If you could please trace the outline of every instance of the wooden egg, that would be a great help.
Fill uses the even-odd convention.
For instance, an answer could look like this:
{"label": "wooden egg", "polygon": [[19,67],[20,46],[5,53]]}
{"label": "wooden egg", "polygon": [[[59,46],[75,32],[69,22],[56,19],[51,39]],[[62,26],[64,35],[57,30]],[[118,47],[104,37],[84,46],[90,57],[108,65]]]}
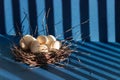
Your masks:
{"label": "wooden egg", "polygon": [[55,41],[51,43],[50,49],[51,51],[54,50],[59,50],[60,49],[62,45],[60,41]]}
{"label": "wooden egg", "polygon": [[21,48],[24,50],[30,49],[29,48],[29,47],[32,41],[37,40],[35,38],[30,35],[26,35],[21,38],[19,43]]}
{"label": "wooden egg", "polygon": [[40,44],[46,44],[48,40],[47,36],[38,36],[37,39]]}
{"label": "wooden egg", "polygon": [[30,48],[31,52],[36,53],[44,52],[48,52],[48,47],[46,45],[42,44],[41,44],[36,40],[37,41],[33,41],[31,44],[31,47]]}

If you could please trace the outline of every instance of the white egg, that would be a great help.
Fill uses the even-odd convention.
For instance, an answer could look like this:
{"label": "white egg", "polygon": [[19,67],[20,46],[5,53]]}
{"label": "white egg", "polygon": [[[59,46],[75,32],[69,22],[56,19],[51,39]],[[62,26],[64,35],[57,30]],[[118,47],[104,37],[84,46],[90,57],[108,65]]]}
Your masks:
{"label": "white egg", "polygon": [[48,35],[47,37],[49,40],[50,41],[56,41],[56,38],[52,35]]}
{"label": "white egg", "polygon": [[36,40],[37,41],[33,41],[31,44],[31,47],[30,48],[31,52],[36,53],[44,52],[48,52],[48,47],[45,45],[41,44]]}
{"label": "white egg", "polygon": [[51,51],[54,50],[59,50],[60,49],[62,45],[60,41],[55,41],[51,43],[50,49]]}
{"label": "white egg", "polygon": [[19,43],[21,48],[24,50],[30,49],[29,48],[29,47],[32,41],[37,40],[35,38],[30,35],[26,35],[21,38]]}
{"label": "white egg", "polygon": [[51,43],[57,40],[56,39],[53,35],[48,35],[47,38],[48,38],[48,42],[46,43],[49,48],[51,44]]}
{"label": "white egg", "polygon": [[48,40],[47,36],[38,36],[37,39],[40,44],[45,44],[49,41]]}

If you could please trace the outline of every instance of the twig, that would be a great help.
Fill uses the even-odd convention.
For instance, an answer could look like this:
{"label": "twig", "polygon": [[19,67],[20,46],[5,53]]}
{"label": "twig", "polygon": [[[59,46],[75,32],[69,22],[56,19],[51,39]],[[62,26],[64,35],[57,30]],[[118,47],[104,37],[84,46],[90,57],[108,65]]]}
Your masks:
{"label": "twig", "polygon": [[[70,31],[79,26],[81,25],[79,24],[76,25],[62,33],[56,36],[58,38],[59,38],[66,33]],[[82,25],[88,22],[89,20],[89,19],[81,23]],[[62,34],[62,35],[61,36],[61,34]]]}
{"label": "twig", "polygon": [[[64,32],[56,36],[56,38],[59,38],[66,33],[79,26],[81,24],[78,24],[76,25],[71,28],[70,28]],[[61,34],[62,34],[62,35],[61,36]]]}
{"label": "twig", "polygon": [[30,31],[32,34],[33,37],[33,32],[29,19],[28,14],[24,12],[25,15],[27,15],[27,20],[29,21],[29,25]]}
{"label": "twig", "polygon": [[86,20],[80,24],[85,24],[85,23],[89,22],[89,19]]}
{"label": "twig", "polygon": [[40,10],[40,12],[37,16],[38,19],[39,17],[43,12],[45,8],[44,9],[43,8],[41,12]]}
{"label": "twig", "polygon": [[44,16],[42,20],[42,28],[43,26],[44,36],[45,34],[45,30],[46,30],[44,25],[45,23],[44,24],[45,20],[45,17],[46,13],[45,11]]}
{"label": "twig", "polygon": [[48,19],[50,11],[50,7],[47,12],[46,18]]}
{"label": "twig", "polygon": [[21,33],[17,23],[16,24],[17,32],[20,37],[22,37],[22,33]]}
{"label": "twig", "polygon": [[46,23],[46,34],[49,35],[48,25]]}
{"label": "twig", "polygon": [[38,26],[36,26],[35,30],[34,35],[36,35],[38,28]]}

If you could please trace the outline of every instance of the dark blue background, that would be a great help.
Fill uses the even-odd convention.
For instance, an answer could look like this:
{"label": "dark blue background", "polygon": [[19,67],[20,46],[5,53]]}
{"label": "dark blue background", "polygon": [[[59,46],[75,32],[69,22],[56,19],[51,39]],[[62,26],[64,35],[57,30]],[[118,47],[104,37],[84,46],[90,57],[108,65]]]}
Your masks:
{"label": "dark blue background", "polygon": [[[36,31],[36,35],[35,36],[40,34],[44,34],[46,33],[40,30],[42,30],[46,28],[42,26],[42,24],[46,25],[47,23],[48,27],[48,30],[49,34],[55,35],[57,36],[61,34],[64,36],[59,37],[62,39],[65,38],[73,36],[72,37],[76,40],[95,41],[108,42],[120,42],[120,37],[119,39],[120,31],[119,26],[120,20],[119,16],[120,10],[119,12],[120,6],[119,4],[120,2],[119,0],[0,0],[0,34],[5,34],[12,35],[19,34],[18,32],[22,33],[23,35],[28,34],[34,34],[35,30]],[[75,26],[77,25],[77,27],[73,28],[71,32],[70,30],[69,32],[64,34],[64,35],[62,33],[71,28]],[[48,18],[45,19],[43,24],[44,15],[45,13],[49,13],[49,14]],[[37,32],[36,30],[36,25],[38,28]],[[86,23],[82,24],[82,23],[86,21]],[[75,35],[76,31],[78,33]],[[79,38],[77,37],[80,36]]]}

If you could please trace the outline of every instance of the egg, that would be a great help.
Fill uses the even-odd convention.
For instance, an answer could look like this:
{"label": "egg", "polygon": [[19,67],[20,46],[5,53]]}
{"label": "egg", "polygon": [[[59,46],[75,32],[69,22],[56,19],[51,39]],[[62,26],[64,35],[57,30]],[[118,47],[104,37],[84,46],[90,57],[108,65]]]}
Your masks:
{"label": "egg", "polygon": [[30,48],[31,52],[36,53],[44,52],[48,52],[48,47],[46,45],[38,43],[40,42],[36,40],[31,43],[31,47]]}
{"label": "egg", "polygon": [[48,38],[48,42],[46,43],[49,48],[51,44],[51,43],[57,40],[56,39],[53,35],[48,35],[47,38]]}
{"label": "egg", "polygon": [[40,44],[45,44],[49,41],[48,40],[47,36],[38,36],[37,39]]}
{"label": "egg", "polygon": [[48,49],[47,45],[43,45],[45,44],[39,46],[41,47],[39,48],[40,52],[49,52]]}
{"label": "egg", "polygon": [[51,51],[55,50],[59,50],[60,49],[62,45],[60,41],[55,41],[51,43],[50,48]]}
{"label": "egg", "polygon": [[33,40],[30,46],[30,48],[31,52],[35,53],[39,53],[40,44],[36,39],[34,42]]}
{"label": "egg", "polygon": [[21,38],[19,43],[21,48],[24,50],[30,49],[29,48],[29,47],[32,41],[36,40],[33,36],[29,35],[26,35]]}
{"label": "egg", "polygon": [[50,41],[56,41],[56,38],[52,35],[48,35],[47,37],[49,40]]}

